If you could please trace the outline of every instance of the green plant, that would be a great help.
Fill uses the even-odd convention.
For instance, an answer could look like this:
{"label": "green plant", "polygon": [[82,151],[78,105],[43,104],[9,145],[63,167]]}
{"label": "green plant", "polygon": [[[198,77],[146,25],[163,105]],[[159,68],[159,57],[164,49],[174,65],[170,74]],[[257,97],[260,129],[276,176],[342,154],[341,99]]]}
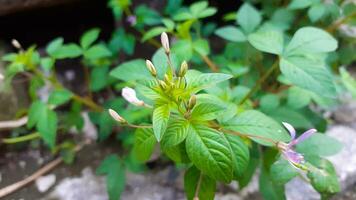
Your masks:
{"label": "green plant", "polygon": [[[3,59],[9,62],[5,75],[7,85],[15,75],[22,74],[30,78],[29,94],[32,100],[30,108],[18,116],[28,115],[27,127],[15,129],[12,134],[32,132],[34,133],[3,139],[4,143],[10,144],[42,138],[54,153],[58,153],[70,164],[75,158],[75,141],[56,141],[57,135],[66,133],[73,125],[79,131],[83,128],[82,110],[88,110],[91,121],[99,127],[99,142],[109,138],[118,122],[121,128],[117,138],[125,148],[120,155],[108,155],[97,170],[97,174],[106,174],[110,199],[118,199],[125,186],[124,171],[129,170],[136,172],[144,170],[144,162],[150,158],[155,146],[159,144],[162,154],[186,169],[184,186],[188,199],[213,199],[217,182],[227,183],[237,180],[241,189],[248,184],[256,170],[260,171],[259,181],[261,194],[266,199],[284,199],[284,185],[295,176],[302,176],[326,199],[340,190],[335,171],[331,163],[323,157],[336,154],[342,146],[338,141],[323,134],[327,124],[320,111],[312,109],[312,105],[326,110],[338,104],[341,96],[347,90],[355,97],[355,81],[341,65],[350,65],[355,59],[355,40],[339,31],[340,25],[354,25],[356,9],[355,4],[336,1],[326,3],[319,1],[253,1],[259,5],[260,10],[250,3],[245,3],[234,13],[227,13],[223,19],[228,25],[217,28],[217,23],[205,20],[216,13],[217,9],[209,6],[205,1],[194,3],[186,8],[180,0],[169,0],[163,12],[159,13],[145,5],[140,5],[131,10],[132,4],[130,0],[109,0],[116,22],[127,21],[134,30],[130,32],[121,27],[117,28],[108,42],[96,42],[100,33],[99,29],[92,29],[83,34],[78,43],[64,44],[63,38],[55,39],[47,45],[46,54],[40,56],[34,45],[26,50],[15,40],[14,45],[20,52],[6,55]],[[55,66],[58,60],[79,58],[85,77],[86,94],[79,95],[67,88],[57,79]],[[147,43],[158,48],[151,59],[117,60],[118,57],[130,57],[135,51],[136,42]],[[49,99],[38,98],[37,89],[50,86]],[[215,35],[223,39],[224,45],[220,50],[212,48]],[[175,39],[170,44],[167,33],[161,35],[161,44],[154,39],[165,31]],[[298,137],[291,124],[299,131],[307,131]],[[120,91],[127,103],[116,94]]]}

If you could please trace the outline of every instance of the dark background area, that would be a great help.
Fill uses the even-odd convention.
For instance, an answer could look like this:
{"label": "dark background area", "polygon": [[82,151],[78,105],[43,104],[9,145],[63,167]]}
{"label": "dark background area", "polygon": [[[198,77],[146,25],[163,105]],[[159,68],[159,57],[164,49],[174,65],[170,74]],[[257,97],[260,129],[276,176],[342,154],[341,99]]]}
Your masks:
{"label": "dark background area", "polygon": [[[84,31],[94,27],[98,27],[102,29],[101,39],[108,39],[115,28],[115,23],[110,9],[107,5],[108,0],[74,0],[70,1],[56,0],[43,0],[44,4],[33,5],[29,6],[22,4],[24,8],[5,12],[0,9],[0,38],[9,44],[12,38],[17,39],[25,47],[36,43],[39,46],[43,46],[53,39],[60,36],[64,37],[65,42],[77,42],[80,36]],[[209,2],[209,5],[218,8],[218,13],[209,19],[216,22],[221,23],[222,16],[228,12],[236,11],[238,7],[235,1],[222,1],[214,0]],[[142,3],[144,3],[160,12],[166,1],[158,0],[132,0],[134,7]],[[190,5],[194,0],[184,1],[184,5]],[[0,0],[0,4],[6,4],[6,0]],[[49,4],[48,1],[53,2],[63,1],[60,3],[55,3]],[[20,0],[12,0],[15,1],[22,1]],[[21,0],[25,2],[26,0]]]}

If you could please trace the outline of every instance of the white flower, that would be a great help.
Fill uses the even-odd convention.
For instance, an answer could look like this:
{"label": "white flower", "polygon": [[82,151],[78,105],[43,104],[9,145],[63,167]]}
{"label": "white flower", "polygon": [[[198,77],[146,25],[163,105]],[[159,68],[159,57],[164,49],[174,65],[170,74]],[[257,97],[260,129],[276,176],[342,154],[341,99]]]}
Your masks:
{"label": "white flower", "polygon": [[107,110],[109,111],[109,113],[114,120],[120,122],[124,123],[125,122],[127,121],[122,117],[115,111],[112,109]]}
{"label": "white flower", "polygon": [[4,79],[4,75],[0,73],[0,80],[3,80]]}
{"label": "white flower", "polygon": [[138,99],[136,95],[136,91],[134,89],[127,87],[126,87],[122,89],[122,97],[127,101],[130,103],[131,103],[137,106],[143,106],[146,104],[143,101]]}
{"label": "white flower", "polygon": [[16,39],[12,39],[12,41],[11,42],[14,47],[18,49],[22,49],[21,45]]}
{"label": "white flower", "polygon": [[161,35],[161,43],[166,53],[169,53],[170,52],[169,41],[168,36],[164,31]]}

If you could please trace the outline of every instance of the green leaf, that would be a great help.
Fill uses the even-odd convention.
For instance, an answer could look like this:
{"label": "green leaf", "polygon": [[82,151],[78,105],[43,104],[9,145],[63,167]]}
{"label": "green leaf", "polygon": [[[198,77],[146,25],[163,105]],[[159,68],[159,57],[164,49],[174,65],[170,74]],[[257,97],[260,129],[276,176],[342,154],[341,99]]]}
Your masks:
{"label": "green leaf", "polygon": [[307,106],[310,103],[311,99],[311,93],[301,88],[294,86],[293,86],[288,89],[287,105],[292,108],[297,109]]}
{"label": "green leaf", "polygon": [[186,76],[187,80],[187,87],[191,89],[195,92],[197,92],[203,89],[205,89],[212,86],[217,84],[218,83],[229,79],[233,77],[232,76],[227,74],[219,73],[203,73],[198,75],[194,75],[190,77],[188,77],[189,75],[189,73],[195,73],[190,70],[189,70]]}
{"label": "green leaf", "polygon": [[86,49],[90,47],[88,46],[91,46],[95,41],[96,40],[97,40],[100,33],[100,29],[96,28],[92,28],[94,29],[89,30],[83,34],[83,35],[80,39],[80,44],[83,49]]}
{"label": "green leaf", "polygon": [[67,44],[60,47],[54,52],[52,56],[57,59],[72,58],[79,57],[82,53],[82,49],[77,45],[73,43],[69,44]]}
{"label": "green leaf", "polygon": [[244,3],[239,9],[237,13],[237,21],[238,23],[247,34],[248,34],[254,31],[261,22],[262,20],[261,15],[256,8],[254,8],[251,4],[247,3]]}
{"label": "green leaf", "polygon": [[281,122],[286,122],[292,124],[296,128],[301,128],[306,129],[314,127],[310,120],[303,115],[303,113],[296,111],[286,107],[281,107],[283,106],[273,109],[275,110],[270,110],[266,113],[271,117],[273,117],[276,121]]}
{"label": "green leaf", "polygon": [[47,45],[46,50],[46,51],[50,56],[54,57],[55,53],[58,49],[60,49],[63,44],[63,39],[64,38],[61,37],[57,38],[53,40]]}
{"label": "green leaf", "polygon": [[252,46],[261,51],[273,54],[280,55],[283,53],[284,40],[283,35],[281,32],[277,31],[259,31],[248,36],[248,40],[251,44]]}
{"label": "green leaf", "polygon": [[54,105],[56,106],[64,104],[68,102],[71,98],[73,94],[68,90],[64,89],[58,89],[51,92],[51,93],[48,100],[48,104]]}
{"label": "green leaf", "polygon": [[246,144],[237,136],[226,134],[225,136],[229,143],[231,147],[233,156],[233,167],[234,179],[237,179],[243,175],[248,166],[250,157],[249,152],[249,150]]}
{"label": "green leaf", "polygon": [[297,145],[297,151],[306,155],[330,156],[333,155],[337,154],[342,149],[343,145],[337,140],[331,137],[324,134],[316,133],[314,133],[311,137],[305,140]]}
{"label": "green leaf", "polygon": [[198,54],[203,55],[204,55],[204,56],[209,54],[210,53],[210,49],[208,41],[203,39],[198,39],[193,42],[193,48]]}
{"label": "green leaf", "polygon": [[221,114],[225,111],[225,107],[215,103],[198,103],[193,109],[191,115],[191,120],[203,121],[207,121],[215,119]]}
{"label": "green leaf", "polygon": [[56,113],[48,108],[42,110],[42,114],[41,112],[36,126],[38,131],[45,142],[47,144],[52,148],[54,148],[56,139],[57,125],[58,121]]}
{"label": "green leaf", "polygon": [[154,150],[155,144],[156,144],[156,140],[152,129],[144,129],[140,128],[135,131],[134,149],[133,147],[133,149],[135,157],[140,161],[143,162],[148,161],[151,156]]}
{"label": "green leaf", "polygon": [[154,37],[159,35],[163,32],[166,32],[167,30],[167,28],[165,27],[158,26],[160,27],[155,27],[151,29],[146,32],[145,33],[142,38],[141,41],[142,42],[144,42]]}
{"label": "green leaf", "polygon": [[284,158],[280,157],[276,162],[271,165],[270,170],[270,175],[273,182],[279,185],[283,185],[298,175],[298,171],[286,160]]}
{"label": "green leaf", "polygon": [[192,166],[186,172],[184,176],[184,189],[188,200],[193,200],[194,197],[196,192],[197,186],[200,179],[200,189],[198,193],[198,198],[204,200],[213,200],[215,195],[216,186],[216,182],[212,179],[207,176],[202,174],[196,167]]}
{"label": "green leaf", "polygon": [[27,126],[29,128],[33,128],[37,123],[41,115],[41,113],[43,113],[46,108],[46,105],[43,103],[39,101],[34,101],[31,105],[29,109],[28,115],[28,119]]}
{"label": "green leaf", "polygon": [[241,176],[237,178],[237,180],[239,184],[239,188],[241,189],[245,187],[250,183],[252,179],[255,174],[257,167],[259,167],[261,159],[260,159],[259,155],[259,151],[257,145],[258,144],[253,144],[253,145],[250,152],[250,157],[247,169],[244,172]]}
{"label": "green leaf", "polygon": [[164,18],[166,19],[162,19],[162,23],[165,25],[168,30],[168,31],[172,31],[173,30],[175,25],[174,21],[168,18]]}
{"label": "green leaf", "polygon": [[169,123],[167,128],[163,136],[161,143],[162,146],[166,147],[170,147],[175,146],[182,142],[184,142],[183,141],[191,130],[190,127],[189,121],[183,118],[171,118],[169,121]]}
{"label": "green leaf", "polygon": [[190,5],[189,9],[191,13],[195,16],[197,16],[197,15],[208,7],[208,2],[206,1],[198,1],[200,2],[196,2],[191,5]]}
{"label": "green leaf", "polygon": [[337,48],[338,44],[336,40],[330,34],[323,30],[318,28],[312,27],[304,27],[297,30],[289,44],[287,45],[285,53],[287,55],[305,54],[314,53],[318,53],[329,52],[333,51]]}
{"label": "green leaf", "polygon": [[33,102],[29,110],[29,118],[27,123],[27,127],[30,128],[34,127],[36,124],[36,128],[40,135],[47,145],[48,145],[52,148],[54,148],[55,144],[57,127],[57,121],[58,121],[56,113],[48,108],[45,104],[39,101],[34,101],[36,102]]}
{"label": "green leaf", "polygon": [[126,62],[125,62],[119,65],[110,72],[110,75],[116,78],[127,82],[129,81],[142,80],[149,79],[152,77],[147,68],[146,67],[145,61],[141,59],[136,59]]}
{"label": "green leaf", "polygon": [[284,200],[286,199],[285,196],[284,186],[282,185],[277,185],[272,182],[271,177],[268,170],[264,169],[263,169],[260,175],[259,180],[259,190],[261,193],[264,199],[273,200]]}
{"label": "green leaf", "polygon": [[232,163],[232,154],[230,146],[227,140],[223,134],[215,130],[202,125],[192,125],[192,132],[188,135],[186,139],[186,143],[187,153],[190,159],[197,168],[210,177],[216,180],[222,181],[227,183],[231,181],[233,173]]}
{"label": "green leaf", "polygon": [[162,144],[161,149],[163,151],[166,156],[172,160],[177,163],[190,163],[190,161],[186,151],[186,147],[184,142],[174,146],[169,146],[171,147],[163,146]]}
{"label": "green leaf", "polygon": [[190,12],[183,10],[185,11],[181,11],[177,13],[173,16],[173,19],[176,21],[183,21],[191,19],[194,19],[194,17]]}
{"label": "green leaf", "polygon": [[152,118],[154,134],[158,142],[159,141],[162,139],[162,138],[166,130],[168,123],[168,122],[170,115],[170,106],[167,104],[163,105],[162,105],[154,109]]}
{"label": "green leaf", "polygon": [[210,7],[206,9],[199,13],[198,14],[197,18],[204,18],[214,15],[217,11],[217,9],[212,7]]}
{"label": "green leaf", "polygon": [[292,1],[288,6],[289,9],[302,9],[308,7],[313,4],[313,1],[311,0],[292,0]]}
{"label": "green leaf", "polygon": [[109,200],[118,200],[120,197],[125,188],[125,184],[126,180],[125,175],[125,169],[121,160],[115,155],[108,155],[102,162],[98,168],[97,167],[96,173],[100,175],[106,175],[106,183],[107,191],[109,195]]}
{"label": "green leaf", "polygon": [[218,28],[215,32],[215,34],[224,39],[229,40],[227,41],[238,42],[242,42],[246,41],[246,38],[243,32],[238,28],[234,26],[223,26],[225,27]]}
{"label": "green leaf", "polygon": [[311,21],[314,22],[315,22],[321,19],[324,15],[326,11],[326,5],[325,7],[324,3],[318,3],[320,4],[316,4],[311,7],[310,8],[308,11],[308,15]]}
{"label": "green leaf", "polygon": [[276,142],[281,141],[289,141],[290,137],[288,133],[276,122],[272,119],[262,113],[258,111],[252,110],[247,111],[243,112],[226,123],[225,128],[228,129],[233,130],[243,134],[247,134],[253,136],[255,135],[256,137],[250,137],[251,139],[260,144],[269,146],[274,145],[271,141],[264,140],[257,137],[261,137],[267,138]]}
{"label": "green leaf", "polygon": [[277,108],[280,104],[280,100],[278,96],[273,94],[267,94],[263,96],[262,96],[260,100],[260,106],[263,111],[269,111],[273,112],[273,110]]}
{"label": "green leaf", "polygon": [[104,58],[106,57],[110,57],[112,54],[111,52],[105,45],[101,44],[97,44],[84,51],[84,57],[88,59],[94,59],[92,60]]}
{"label": "green leaf", "polygon": [[341,78],[341,80],[343,84],[346,88],[351,94],[355,99],[356,97],[356,80],[349,74],[345,68],[341,67],[339,70]]}
{"label": "green leaf", "polygon": [[290,81],[294,84],[304,89],[309,90],[318,94],[325,97],[335,98],[336,94],[336,90],[333,81],[331,73],[325,68],[324,64],[317,60],[302,56],[294,56],[292,57],[282,58],[280,62],[280,68],[283,75]]}
{"label": "green leaf", "polygon": [[55,60],[49,57],[44,57],[46,58],[41,58],[41,66],[44,70],[49,71],[53,68],[55,61]]}
{"label": "green leaf", "polygon": [[100,67],[97,67],[93,68],[90,74],[90,90],[94,92],[96,92],[104,88],[105,88],[109,81],[108,80],[109,66],[104,66]]}
{"label": "green leaf", "polygon": [[331,162],[325,159],[315,157],[311,161],[312,166],[309,166],[308,172],[307,175],[311,182],[311,184],[314,188],[316,190],[323,195],[328,196],[332,194],[338,193],[340,190],[340,186],[339,184],[337,175],[333,166]]}
{"label": "green leaf", "polygon": [[179,41],[175,43],[172,47],[172,52],[176,53],[177,56],[180,61],[186,60],[190,60],[192,58],[193,52],[193,45],[191,41],[187,40],[179,40]]}

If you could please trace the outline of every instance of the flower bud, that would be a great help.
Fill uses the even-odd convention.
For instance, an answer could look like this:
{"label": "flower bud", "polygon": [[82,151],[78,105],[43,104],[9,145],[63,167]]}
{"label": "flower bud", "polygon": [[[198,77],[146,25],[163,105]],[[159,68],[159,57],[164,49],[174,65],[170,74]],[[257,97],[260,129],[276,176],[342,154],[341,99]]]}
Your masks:
{"label": "flower bud", "polygon": [[169,41],[168,36],[164,31],[161,35],[161,43],[164,49],[166,54],[169,54],[170,52]]}
{"label": "flower bud", "polygon": [[0,73],[0,80],[3,80],[4,79],[4,75]]}
{"label": "flower bud", "polygon": [[138,99],[136,95],[136,91],[133,89],[128,87],[124,87],[126,88],[123,88],[122,93],[122,97],[127,101],[130,103],[131,103],[137,106],[143,106],[145,103],[141,100]]}
{"label": "flower bud", "polygon": [[191,110],[196,104],[196,96],[194,95],[192,95],[189,100],[188,105],[188,109]]}
{"label": "flower bud", "polygon": [[146,65],[152,76],[156,77],[157,76],[157,72],[153,64],[150,60],[146,60]]}
{"label": "flower bud", "polygon": [[168,84],[170,84],[170,82],[171,82],[169,77],[166,73],[164,76],[164,82]]}
{"label": "flower bud", "polygon": [[180,77],[184,77],[188,69],[188,65],[186,61],[183,61],[180,68],[179,75]]}
{"label": "flower bud", "polygon": [[126,120],[120,116],[117,112],[112,109],[107,110],[109,111],[109,113],[114,120],[118,122],[125,123],[126,123]]}
{"label": "flower bud", "polygon": [[18,49],[22,49],[21,45],[16,39],[12,39],[12,41],[11,42],[14,47]]}
{"label": "flower bud", "polygon": [[182,89],[186,88],[186,81],[184,77],[179,77],[178,80],[178,88],[182,88]]}
{"label": "flower bud", "polygon": [[164,81],[160,80],[159,81],[160,86],[164,89],[167,89],[168,87],[168,86]]}

